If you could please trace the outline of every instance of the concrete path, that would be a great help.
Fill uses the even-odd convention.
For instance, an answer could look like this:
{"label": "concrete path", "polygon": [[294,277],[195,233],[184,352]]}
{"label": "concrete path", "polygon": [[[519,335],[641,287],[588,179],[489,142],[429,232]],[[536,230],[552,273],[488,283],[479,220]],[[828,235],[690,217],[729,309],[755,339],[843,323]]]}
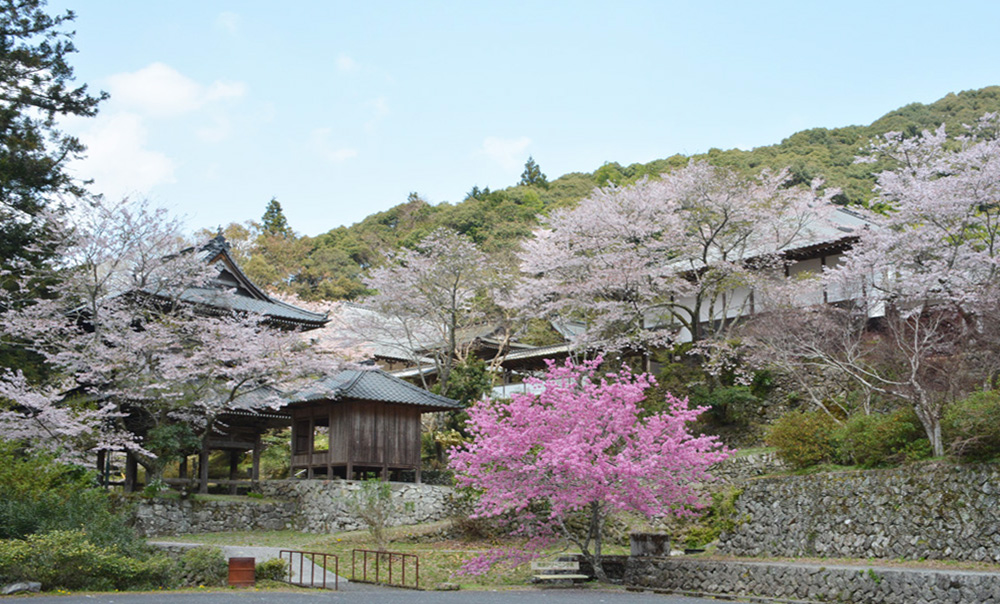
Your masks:
{"label": "concrete path", "polygon": [[[294,556],[292,560],[292,583],[310,583],[319,588],[323,583],[324,570],[322,566],[313,564],[308,558],[300,561],[300,556]],[[227,560],[234,557],[254,557],[256,564],[271,559],[278,558],[281,548],[267,547],[233,546],[215,546],[222,550]],[[338,578],[333,572],[325,571],[327,589],[332,589],[339,584],[339,590],[348,591],[371,591],[379,588],[373,585],[352,582],[342,575]],[[167,546],[173,548],[192,548],[202,546],[206,544],[158,540],[147,542],[152,546]],[[286,553],[285,559],[289,560]]]}

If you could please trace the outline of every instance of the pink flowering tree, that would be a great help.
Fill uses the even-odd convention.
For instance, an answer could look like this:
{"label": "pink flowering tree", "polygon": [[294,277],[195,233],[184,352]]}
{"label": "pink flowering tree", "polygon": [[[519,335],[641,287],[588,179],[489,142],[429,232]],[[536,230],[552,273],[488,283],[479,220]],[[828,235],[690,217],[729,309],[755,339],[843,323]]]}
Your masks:
{"label": "pink flowering tree", "polygon": [[[638,406],[654,379],[648,375],[633,375],[627,369],[598,378],[596,372],[600,359],[577,365],[568,360],[564,365],[550,365],[545,379],[528,382],[542,389],[540,395],[516,394],[509,400],[481,400],[468,410],[471,441],[451,451],[458,484],[473,489],[478,495],[476,517],[490,518],[509,517],[518,534],[536,538],[561,537],[576,545],[593,564],[599,580],[606,580],[601,562],[603,530],[608,515],[617,510],[636,512],[652,518],[668,514],[687,515],[699,508],[698,486],[712,479],[707,468],[729,455],[714,436],[692,436],[686,427],[704,410],[668,395],[668,412],[645,416]],[[571,530],[568,518],[579,513],[588,519],[582,535]],[[490,557],[473,562],[471,570],[483,570]]]}
{"label": "pink flowering tree", "polygon": [[782,251],[800,245],[817,225],[824,224],[831,189],[821,193],[819,181],[812,188],[791,186],[789,171],[760,173],[755,179],[699,161],[654,180],[643,180],[631,186],[599,188],[573,208],[557,210],[543,220],[544,226],[524,246],[520,257],[522,272],[527,276],[516,302],[551,316],[581,320],[587,325],[586,342],[613,348],[668,343],[683,329],[694,342],[708,336],[705,325],[722,332],[749,309],[749,297],[732,293],[752,289],[764,265],[774,261]]}
{"label": "pink flowering tree", "polygon": [[375,313],[352,316],[353,329],[359,336],[386,343],[407,356],[419,367],[429,357],[434,364],[442,394],[447,395],[450,375],[455,364],[465,362],[475,341],[463,332],[498,318],[494,299],[501,294],[503,287],[497,268],[469,238],[441,227],[419,242],[414,249],[388,254],[385,265],[371,270],[363,283],[376,292],[362,302]]}
{"label": "pink flowering tree", "polygon": [[[946,138],[944,126],[911,138],[893,132],[873,144],[863,161],[886,159],[895,167],[877,175],[876,200],[887,212],[870,218],[878,227],[865,230],[843,261],[823,275],[823,286],[847,296],[853,303],[798,311],[787,302],[795,297],[779,293],[788,287],[772,289],[779,295],[761,296],[761,307],[770,306],[752,334],[764,359],[810,376],[829,376],[829,383],[852,382],[864,392],[911,407],[922,423],[935,455],[945,454],[940,422],[946,404],[975,388],[991,383],[1000,368],[1000,349],[995,318],[1000,306],[1000,165],[1000,118],[989,114],[955,141]],[[820,391],[816,398],[829,398]]]}
{"label": "pink flowering tree", "polygon": [[151,437],[164,426],[180,426],[195,439],[222,428],[215,420],[247,392],[256,390],[260,404],[278,407],[282,402],[274,387],[303,376],[335,370],[341,361],[333,356],[313,356],[297,334],[267,327],[259,316],[225,310],[231,293],[219,288],[202,288],[203,305],[181,297],[187,290],[209,284],[219,269],[209,264],[197,248],[186,248],[180,223],[145,203],[126,203],[99,204],[81,210],[72,230],[63,231],[59,246],[63,260],[51,275],[53,299],[35,299],[28,288],[4,289],[7,311],[0,316],[4,341],[41,355],[52,372],[49,382],[32,384],[16,370],[0,374],[0,396],[9,402],[0,412],[0,431],[40,448],[57,449],[67,456],[81,455],[91,449],[124,450],[135,454],[155,478],[163,468],[164,456]]}

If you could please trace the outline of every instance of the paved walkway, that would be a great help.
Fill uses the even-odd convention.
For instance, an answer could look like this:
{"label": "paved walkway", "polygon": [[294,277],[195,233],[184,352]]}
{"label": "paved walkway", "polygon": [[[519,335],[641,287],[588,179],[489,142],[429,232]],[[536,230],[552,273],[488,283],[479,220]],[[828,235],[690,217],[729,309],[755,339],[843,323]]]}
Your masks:
{"label": "paved walkway", "polygon": [[259,592],[240,590],[206,593],[170,593],[132,594],[126,593],[32,597],[24,601],[32,604],[253,604],[257,603],[280,604],[319,604],[332,603],[355,604],[717,604],[719,600],[668,595],[587,589],[555,589],[507,591],[462,591],[444,592],[420,591],[383,588],[369,593],[355,592],[325,592],[320,590],[294,593],[273,591]]}
{"label": "paved walkway", "polygon": [[[314,564],[307,558],[301,561],[299,556],[294,556],[291,566],[293,583],[311,583],[316,586],[322,586],[324,571],[326,575],[326,584],[328,589],[333,589],[335,584],[339,584],[339,589],[345,591],[371,591],[379,588],[371,585],[352,582],[342,576],[338,577],[332,572],[326,571],[319,565]],[[267,547],[233,546],[215,546],[220,548],[227,560],[234,557],[253,557],[257,563],[272,559],[278,558],[281,548]],[[192,548],[202,546],[206,544],[158,540],[147,542],[152,546],[166,546],[174,548]]]}

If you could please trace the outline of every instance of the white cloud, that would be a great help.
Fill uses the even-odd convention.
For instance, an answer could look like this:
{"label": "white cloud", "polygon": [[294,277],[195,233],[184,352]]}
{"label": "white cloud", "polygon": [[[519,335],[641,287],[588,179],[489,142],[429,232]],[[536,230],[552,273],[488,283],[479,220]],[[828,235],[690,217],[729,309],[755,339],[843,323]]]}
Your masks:
{"label": "white cloud", "polygon": [[321,158],[332,163],[341,163],[358,156],[358,152],[355,148],[335,145],[330,142],[332,131],[330,128],[320,128],[313,131],[311,135],[313,146]]}
{"label": "white cloud", "polygon": [[87,147],[86,157],[77,164],[76,170],[81,174],[94,179],[93,190],[114,199],[135,193],[146,194],[157,185],[175,182],[175,162],[162,153],[145,148],[147,133],[140,116],[130,113],[120,113],[109,116],[101,116],[79,137]]}
{"label": "white cloud", "polygon": [[355,60],[346,54],[341,52],[337,57],[336,62],[337,69],[342,72],[353,72],[358,71],[359,67]]}
{"label": "white cloud", "polygon": [[213,101],[242,97],[246,92],[245,84],[238,82],[215,81],[207,88],[164,63],[156,62],[134,72],[114,74],[109,79],[109,86],[113,104],[156,117],[174,116],[192,112]]}
{"label": "white cloud", "polygon": [[514,139],[505,139],[497,137],[486,137],[479,152],[485,155],[507,170],[516,170],[524,163],[524,153],[531,143],[531,139],[527,137],[521,137]]}
{"label": "white cloud", "polygon": [[216,19],[216,26],[227,32],[231,35],[238,33],[240,22],[240,17],[237,13],[226,11],[219,14]]}

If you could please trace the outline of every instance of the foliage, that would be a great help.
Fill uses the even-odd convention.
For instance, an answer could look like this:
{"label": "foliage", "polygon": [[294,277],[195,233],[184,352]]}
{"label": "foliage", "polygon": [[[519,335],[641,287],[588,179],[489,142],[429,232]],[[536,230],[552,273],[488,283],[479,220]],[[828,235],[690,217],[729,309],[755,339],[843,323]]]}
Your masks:
{"label": "foliage", "polygon": [[774,423],[768,432],[766,439],[768,446],[775,447],[777,455],[785,462],[797,468],[805,468],[823,462],[832,461],[836,454],[836,442],[834,436],[837,425],[834,419],[827,413],[820,411],[808,411],[796,410],[785,414]]}
{"label": "foliage", "polygon": [[[464,404],[469,404],[490,392],[493,385],[491,376],[487,369],[486,362],[482,359],[474,357],[467,357],[465,361],[454,365],[451,372],[447,389],[448,396]],[[432,391],[440,393],[442,389],[439,382],[432,387]]]}
{"label": "foliage", "polygon": [[521,178],[518,184],[521,186],[535,186],[543,188],[548,188],[549,184],[545,175],[542,173],[540,168],[530,155],[525,164],[524,170],[521,175]]}
{"label": "foliage", "polygon": [[191,586],[222,586],[226,584],[228,576],[228,566],[227,561],[220,548],[200,546],[185,551],[180,560],[180,572],[183,584]]}
{"label": "foliage", "polygon": [[287,220],[284,215],[281,205],[276,198],[272,197],[267,206],[261,221],[263,234],[281,237],[293,237],[294,233],[288,224]]}
{"label": "foliage", "polygon": [[[17,405],[0,412],[0,424],[8,438],[23,440],[41,448],[60,448],[66,456],[96,447],[137,452],[154,477],[163,469],[161,459],[189,450],[193,436],[201,436],[237,397],[255,389],[271,405],[282,403],[274,384],[332,367],[334,358],[313,356],[296,334],[268,327],[259,315],[226,311],[233,294],[213,283],[221,268],[210,264],[205,249],[183,248],[181,224],[143,202],[96,203],[76,217],[74,229],[60,246],[65,265],[64,277],[55,289],[59,296],[43,301],[11,292],[4,301],[12,309],[0,316],[2,331],[45,359],[57,372],[58,383],[31,385],[20,373],[0,373],[0,395]],[[184,295],[193,292],[216,310],[186,302]],[[177,432],[164,426],[183,423],[191,430]],[[76,399],[65,400],[65,391],[81,393]],[[163,444],[163,451],[148,449]]]}
{"label": "foliage", "polygon": [[561,320],[574,319],[587,324],[585,342],[615,349],[669,343],[683,332],[696,342],[706,336],[704,324],[711,324],[715,333],[722,333],[749,308],[749,298],[732,296],[733,290],[752,287],[765,258],[794,246],[825,222],[825,202],[830,193],[822,194],[815,182],[813,188],[789,186],[790,173],[764,171],[752,179],[699,161],[652,180],[645,179],[631,186],[598,189],[572,209],[559,209],[542,219],[543,225],[518,256],[527,279],[513,303]]}
{"label": "foliage", "polygon": [[1000,392],[993,390],[975,392],[965,398],[951,404],[944,413],[943,426],[946,440],[950,443],[950,451],[960,457],[972,459],[988,459],[1000,455]]}
{"label": "foliage", "polygon": [[21,452],[15,443],[0,440],[0,539],[23,539],[32,534],[60,530],[84,530],[89,541],[100,547],[109,548],[126,555],[141,555],[143,544],[124,520],[125,511],[104,490],[96,488],[93,475],[80,467],[56,462],[52,456],[44,454],[34,455]]}
{"label": "foliage", "polygon": [[288,579],[288,562],[281,558],[273,558],[256,564],[255,571],[255,577],[257,581],[283,581]]}
{"label": "foliage", "polygon": [[[910,136],[947,122],[950,135],[960,134],[962,123],[971,123],[986,111],[1000,111],[1000,86],[951,94],[930,105],[915,103],[890,112],[870,125],[829,129],[815,128],[794,133],[779,143],[747,151],[714,149],[691,157],[676,155],[642,164],[607,163],[593,172],[572,172],[551,180],[546,188],[521,184],[497,190],[475,188],[461,201],[431,205],[415,195],[389,210],[371,215],[353,226],[339,227],[316,237],[298,237],[299,246],[288,246],[287,253],[265,255],[263,247],[252,244],[253,264],[265,275],[284,275],[284,279],[260,280],[282,291],[293,292],[303,299],[355,299],[367,293],[359,278],[364,270],[379,264],[384,253],[411,246],[434,230],[443,226],[471,238],[482,250],[499,262],[513,253],[538,225],[537,216],[550,213],[553,209],[574,207],[597,187],[633,185],[644,177],[653,178],[688,165],[690,160],[701,161],[748,176],[759,174],[764,167],[776,172],[788,167],[792,184],[807,185],[818,177],[824,178],[829,188],[841,190],[833,199],[838,203],[855,206],[867,204],[873,197],[874,172],[890,167],[884,160],[872,166],[853,162],[857,151],[873,139],[893,130]],[[281,267],[273,266],[282,255]]]}
{"label": "foliage", "polygon": [[82,530],[59,530],[27,536],[24,540],[0,540],[0,583],[30,580],[40,582],[45,590],[67,589],[72,590],[103,590],[152,589],[172,586],[176,566],[172,561],[162,556],[142,559],[126,556],[111,548],[94,545]]}
{"label": "foliage", "polygon": [[388,482],[376,479],[367,479],[360,482],[358,489],[352,492],[348,502],[348,507],[351,513],[361,519],[366,526],[373,540],[378,551],[384,551],[388,543],[386,531],[392,516],[398,512],[398,505],[392,496],[391,486]]}
{"label": "foliage", "polygon": [[13,287],[4,277],[5,270],[21,276],[26,267],[38,268],[57,256],[56,251],[47,243],[52,226],[49,212],[59,211],[61,197],[82,197],[85,193],[83,186],[67,168],[69,162],[82,156],[85,147],[75,138],[60,131],[56,122],[68,116],[93,117],[106,94],[90,95],[86,86],[73,86],[74,74],[68,59],[76,51],[69,26],[74,17],[71,11],[54,16],[45,13],[45,0],[22,0],[15,2],[5,2],[0,9],[0,109],[0,286]]}
{"label": "foliage", "polygon": [[840,263],[824,273],[821,284],[828,292],[839,292],[850,299],[851,304],[821,306],[806,311],[796,304],[796,285],[815,291],[816,284],[789,283],[788,292],[775,284],[760,300],[762,308],[769,307],[766,320],[759,321],[755,349],[765,352],[770,362],[781,364],[791,372],[839,382],[846,379],[867,392],[910,407],[918,416],[936,457],[944,454],[940,417],[950,400],[985,383],[1000,370],[1000,332],[991,318],[997,314],[1000,286],[1000,179],[1000,116],[990,113],[968,127],[966,136],[949,141],[944,127],[909,138],[894,132],[873,144],[867,158],[889,162],[891,168],[877,174],[877,201],[892,211],[882,216],[870,215],[875,227],[864,230]]}
{"label": "foliage", "polygon": [[366,306],[376,312],[352,323],[354,331],[365,340],[400,343],[399,348],[410,352],[412,359],[419,367],[427,356],[433,359],[441,395],[450,396],[451,374],[456,364],[467,364],[477,339],[472,332],[499,316],[493,300],[502,293],[496,268],[469,238],[444,229],[439,229],[422,239],[415,249],[388,255],[388,265],[371,271],[365,281],[366,286],[376,292],[365,300]]}
{"label": "foliage", "polygon": [[[518,534],[536,537],[559,534],[579,547],[594,564],[599,578],[604,579],[600,562],[604,521],[613,510],[632,511],[652,518],[670,513],[685,515],[699,505],[694,486],[709,479],[708,466],[728,456],[713,437],[692,437],[685,426],[704,409],[689,409],[686,401],[669,397],[669,412],[643,416],[637,406],[653,381],[649,375],[633,375],[627,369],[595,379],[600,359],[577,366],[568,359],[564,366],[550,365],[545,380],[533,380],[533,384],[544,388],[540,395],[516,394],[508,401],[479,401],[469,409],[469,432],[474,440],[453,451],[452,458],[458,485],[479,491],[476,514],[481,517],[499,517],[512,513]],[[583,535],[567,530],[567,517],[580,512],[589,518]],[[492,559],[483,558],[477,570],[486,570]]]}
{"label": "foliage", "polygon": [[889,413],[857,414],[852,416],[838,428],[836,437],[839,445],[839,453],[844,461],[868,468],[882,466],[911,458],[916,450],[914,442],[926,439],[919,420],[910,408],[903,408]]}
{"label": "foliage", "polygon": [[695,521],[694,525],[685,529],[682,539],[686,547],[693,548],[702,547],[716,540],[725,531],[730,531],[737,526],[736,509],[736,501],[743,491],[734,487],[729,487],[711,493],[711,503],[703,515]]}

